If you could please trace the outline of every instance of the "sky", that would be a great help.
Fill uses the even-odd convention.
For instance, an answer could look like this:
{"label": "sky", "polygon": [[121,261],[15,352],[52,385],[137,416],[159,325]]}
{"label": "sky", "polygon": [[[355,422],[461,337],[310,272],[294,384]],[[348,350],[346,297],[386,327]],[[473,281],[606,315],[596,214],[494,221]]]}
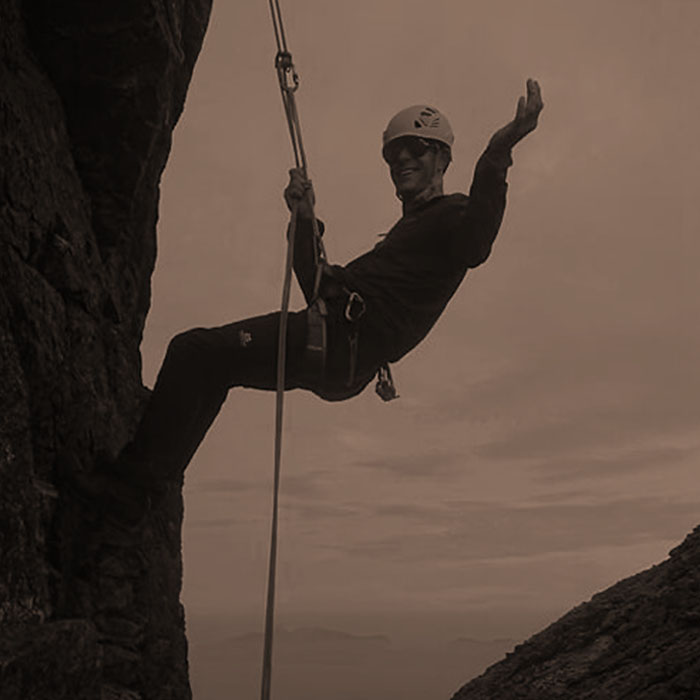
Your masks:
{"label": "sky", "polygon": [[[427,340],[392,368],[401,398],[385,405],[370,388],[353,400],[333,405],[299,391],[286,395],[277,606],[279,620],[339,626],[359,634],[386,634],[387,620],[417,620],[415,630],[442,629],[438,620],[459,619],[472,637],[524,636],[623,577],[659,562],[700,520],[698,402],[700,216],[693,200],[700,164],[697,136],[700,5],[691,0],[493,1],[362,0],[350,3],[297,0],[282,4],[288,40],[302,82],[297,97],[319,217],[326,222],[325,246],[332,262],[344,263],[373,246],[401,215],[381,153],[381,133],[390,117],[404,106],[426,101],[446,113],[457,136],[445,191],[468,191],[474,164],[492,133],[512,117],[528,76],[539,80],[545,105],[538,129],[515,148],[505,218],[489,261],[470,273]],[[281,196],[293,159],[273,65],[276,48],[266,1],[217,1],[162,182],[157,265],[143,346],[144,382],[151,386],[171,336],[194,326],[215,326],[280,308],[287,212]],[[262,627],[272,492],[274,395],[236,389],[185,474],[184,597],[188,617],[234,617]],[[292,306],[304,306],[297,289]]]}

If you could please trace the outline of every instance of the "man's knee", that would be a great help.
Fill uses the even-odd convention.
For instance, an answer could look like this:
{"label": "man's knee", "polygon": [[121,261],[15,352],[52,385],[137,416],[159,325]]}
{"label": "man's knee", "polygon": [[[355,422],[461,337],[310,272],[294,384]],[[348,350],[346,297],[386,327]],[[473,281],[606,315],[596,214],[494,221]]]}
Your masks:
{"label": "man's knee", "polygon": [[208,330],[203,328],[194,328],[178,334],[171,339],[168,348],[168,355],[185,356],[195,354],[206,349],[208,343]]}
{"label": "man's knee", "polygon": [[216,334],[206,328],[194,328],[174,336],[169,344],[166,357],[166,362],[180,367],[189,374],[204,375],[214,378],[218,374],[223,374],[224,368],[220,366],[224,354],[219,346],[220,342]]}

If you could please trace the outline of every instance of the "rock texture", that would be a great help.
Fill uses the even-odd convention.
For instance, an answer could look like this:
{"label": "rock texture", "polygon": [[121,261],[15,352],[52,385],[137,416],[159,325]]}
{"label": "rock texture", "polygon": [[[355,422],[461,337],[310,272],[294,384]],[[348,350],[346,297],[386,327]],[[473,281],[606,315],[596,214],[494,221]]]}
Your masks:
{"label": "rock texture", "polygon": [[507,655],[506,659],[492,666],[481,676],[468,683],[453,696],[453,700],[695,700],[700,699],[700,526],[670,553],[669,559],[650,569],[620,582],[581,605]]}
{"label": "rock texture", "polygon": [[150,299],[150,279],[155,259],[159,182],[208,20],[211,0],[2,0],[0,9],[0,688],[3,699],[189,698],[184,620],[179,598],[181,579],[180,540],[182,505],[180,492],[171,492],[134,537],[111,531],[97,512],[71,500],[56,465],[70,455],[69,468],[92,471],[99,455],[114,456],[128,440],[140,416],[146,392],[141,383],[139,344]]}

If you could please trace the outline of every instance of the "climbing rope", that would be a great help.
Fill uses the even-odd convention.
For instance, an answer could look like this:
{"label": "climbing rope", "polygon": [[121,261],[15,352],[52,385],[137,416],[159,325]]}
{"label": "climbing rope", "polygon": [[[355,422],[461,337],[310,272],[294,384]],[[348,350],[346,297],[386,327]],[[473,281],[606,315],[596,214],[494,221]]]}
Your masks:
{"label": "climbing rope", "polygon": [[[307,159],[304,150],[299,116],[295,98],[295,94],[300,82],[299,77],[293,62],[292,56],[287,47],[279,0],[269,0],[277,46],[277,53],[275,59],[275,67],[277,72],[283,104],[288,125],[296,166],[301,169],[304,177],[308,177]],[[320,285],[321,273],[326,257],[321,235],[316,218],[313,214],[313,203],[308,192],[308,203],[312,214],[311,218],[314,237],[316,245],[314,247],[316,272],[313,297],[317,297]]]}
{"label": "climbing rope", "polygon": [[[292,208],[287,235],[287,251],[282,296],[278,341],[276,390],[273,501],[267,591],[261,690],[261,700],[270,700],[271,689],[272,651],[273,643],[279,497],[280,474],[282,449],[283,411],[285,384],[286,346],[289,305],[293,264],[293,254],[298,215],[298,204]],[[302,169],[304,177],[308,177],[307,161],[304,151],[299,116],[294,95],[299,85],[299,78],[287,47],[279,0],[269,0],[277,46],[275,64],[295,159],[296,167]],[[311,218],[315,242],[314,246],[316,270],[313,295],[314,299],[318,296],[322,268],[326,258],[317,221],[313,212],[313,203],[310,190],[306,196],[312,214]]]}

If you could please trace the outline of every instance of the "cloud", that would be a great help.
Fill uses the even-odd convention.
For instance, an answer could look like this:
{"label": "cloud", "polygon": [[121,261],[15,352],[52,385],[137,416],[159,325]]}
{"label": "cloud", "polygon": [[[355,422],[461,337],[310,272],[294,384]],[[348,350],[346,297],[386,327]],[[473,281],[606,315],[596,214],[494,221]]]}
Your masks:
{"label": "cloud", "polygon": [[463,464],[464,456],[458,452],[451,452],[440,449],[438,450],[427,450],[421,453],[401,454],[394,454],[383,457],[357,461],[354,466],[358,467],[388,472],[403,477],[415,477],[432,478],[437,474],[445,474],[457,471],[464,472]]}
{"label": "cloud", "polygon": [[317,521],[330,518],[348,518],[357,517],[360,513],[360,509],[344,504],[334,504],[330,502],[283,502],[281,505],[281,510],[293,513],[295,517],[311,521]]}
{"label": "cloud", "polygon": [[316,501],[325,497],[326,493],[322,485],[325,477],[330,472],[326,470],[316,470],[302,474],[281,475],[281,488],[286,497],[292,497],[300,499],[312,499],[312,501]]}
{"label": "cloud", "polygon": [[[186,494],[222,494],[271,491],[271,475],[266,474],[257,480],[248,480],[232,478],[207,479],[186,481]],[[327,471],[316,470],[303,474],[281,474],[281,488],[286,497],[309,498],[318,498],[323,496],[324,492],[320,485],[323,476]]]}
{"label": "cloud", "polygon": [[[610,461],[618,461],[621,469],[630,470],[635,459],[641,461],[677,459],[698,442],[689,438],[700,423],[700,375],[692,370],[700,341],[679,339],[670,334],[665,340],[657,336],[640,333],[639,329],[622,329],[598,338],[570,338],[557,346],[532,348],[512,358],[511,367],[492,369],[491,375],[472,383],[455,383],[456,389],[435,401],[432,412],[432,423],[452,427],[458,425],[480,443],[473,450],[478,456],[488,459],[534,459],[552,462],[556,460],[605,460],[599,464],[602,472]],[[672,352],[670,346],[677,341],[680,345]],[[653,444],[659,452],[650,451]]]}
{"label": "cloud", "polygon": [[[646,415],[637,414],[632,409],[627,412],[593,410],[555,420],[542,420],[538,425],[512,430],[494,440],[475,447],[473,452],[483,458],[524,460],[539,459],[547,460],[557,457],[567,458],[571,461],[578,460],[599,459],[599,454],[613,449],[622,451],[612,461],[620,457],[627,461],[636,457],[647,461],[659,457],[665,458],[672,457],[677,458],[679,454],[694,450],[690,448],[634,448],[641,441],[645,442],[653,436],[652,428],[645,430]],[[660,429],[664,426],[650,419],[654,427]],[[668,425],[669,430],[679,426],[675,421],[673,426]]]}
{"label": "cloud", "polygon": [[388,503],[373,507],[370,512],[373,517],[388,517],[420,521],[434,523],[443,519],[449,514],[449,509],[445,504],[431,505],[407,503]]}
{"label": "cloud", "polygon": [[[613,500],[602,503],[546,503],[522,506],[500,503],[456,501],[445,504],[445,508],[421,508],[407,509],[385,506],[374,509],[374,515],[385,519],[393,517],[400,521],[407,517],[420,517],[430,521],[431,528],[417,532],[395,531],[387,535],[334,544],[334,548],[348,555],[366,558],[418,563],[431,567],[443,563],[487,561],[536,556],[560,552],[582,552],[599,547],[625,547],[656,540],[672,540],[680,538],[700,520],[700,500],[679,502],[646,498]],[[385,523],[384,532],[391,531]]]}
{"label": "cloud", "polygon": [[[652,428],[661,420],[661,428],[680,422],[684,426],[697,423],[700,412],[696,397],[700,391],[700,376],[688,369],[694,366],[700,344],[700,337],[695,341],[678,339],[679,347],[670,354],[665,354],[670,348],[658,347],[661,339],[634,329],[621,334],[619,330],[607,330],[589,337],[570,334],[566,329],[547,343],[534,343],[523,349],[515,347],[501,359],[501,366],[492,369],[487,376],[479,378],[470,368],[457,368],[453,391],[445,390],[432,407],[434,422],[479,421],[502,418],[525,420],[537,410],[537,416],[554,417],[589,405],[595,408],[617,407],[623,420],[627,414],[644,428]],[[676,342],[672,335],[665,343]]]}
{"label": "cloud", "polygon": [[623,450],[618,453],[603,457],[559,457],[540,462],[531,468],[540,473],[536,479],[550,483],[585,478],[613,478],[624,474],[637,473],[643,470],[657,469],[680,462],[686,457],[697,452],[697,447],[650,447],[648,448],[634,448]]}

